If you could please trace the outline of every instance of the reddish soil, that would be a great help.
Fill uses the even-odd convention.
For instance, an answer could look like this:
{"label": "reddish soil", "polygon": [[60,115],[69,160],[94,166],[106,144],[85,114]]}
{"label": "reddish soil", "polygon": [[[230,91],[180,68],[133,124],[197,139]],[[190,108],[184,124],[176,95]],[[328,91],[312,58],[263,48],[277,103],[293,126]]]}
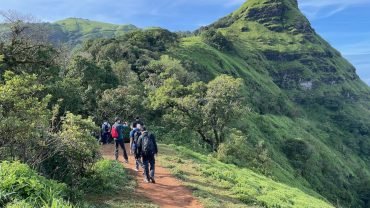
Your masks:
{"label": "reddish soil", "polygon": [[[135,160],[133,156],[129,154],[129,164],[124,164],[125,166],[133,176],[135,176],[138,182],[137,193],[143,195],[154,203],[162,208],[172,208],[176,207],[187,208],[201,208],[202,206],[192,195],[191,191],[181,184],[182,183],[172,176],[168,170],[160,166],[160,165],[156,160],[155,174],[156,184],[148,183],[143,182],[144,178],[142,170],[141,168],[139,172],[134,172],[135,164]],[[104,145],[102,148],[102,153],[105,158],[110,159],[114,159],[113,153],[114,151],[114,145]],[[123,162],[122,152],[120,149],[120,156],[119,161]],[[126,150],[129,150],[127,143],[126,145]]]}

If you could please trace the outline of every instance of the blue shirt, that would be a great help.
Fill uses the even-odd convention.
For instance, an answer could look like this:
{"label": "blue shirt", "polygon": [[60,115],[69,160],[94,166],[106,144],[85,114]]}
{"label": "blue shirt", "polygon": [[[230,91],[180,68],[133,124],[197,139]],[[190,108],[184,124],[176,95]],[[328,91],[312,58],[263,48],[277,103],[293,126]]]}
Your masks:
{"label": "blue shirt", "polygon": [[137,127],[136,129],[135,127],[130,133],[130,138],[134,138],[134,135],[136,131],[138,131]]}

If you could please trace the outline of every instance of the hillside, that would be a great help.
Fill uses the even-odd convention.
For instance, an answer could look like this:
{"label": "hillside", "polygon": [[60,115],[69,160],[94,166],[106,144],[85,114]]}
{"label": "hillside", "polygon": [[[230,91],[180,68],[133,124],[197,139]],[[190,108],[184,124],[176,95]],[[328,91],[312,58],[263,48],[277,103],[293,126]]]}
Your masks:
{"label": "hillside", "polygon": [[326,202],[322,197],[312,192],[308,193],[298,189],[290,187],[284,184],[278,183],[251,170],[244,168],[240,168],[234,165],[225,164],[213,158],[195,152],[186,148],[173,145],[160,145],[162,153],[159,159],[160,163],[171,170],[171,172],[181,180],[192,190],[194,195],[200,199],[204,207],[284,207],[295,207],[316,208],[333,207],[330,203]]}
{"label": "hillside", "polygon": [[[193,190],[193,194],[209,207],[242,206],[285,207],[306,207],[311,202],[313,207],[370,207],[370,89],[358,76],[354,67],[335,49],[315,32],[307,18],[300,11],[296,0],[248,0],[238,10],[208,26],[200,28],[191,34],[181,34],[158,28],[140,30],[133,26],[121,26],[73,18],[46,25],[50,28],[52,41],[76,45],[82,43],[64,60],[52,46],[29,47],[34,41],[23,42],[22,36],[18,41],[0,44],[0,72],[4,80],[0,85],[3,93],[0,100],[7,105],[0,105],[0,135],[17,135],[0,142],[1,152],[0,159],[11,160],[15,158],[36,168],[45,176],[74,188],[74,180],[84,181],[86,167],[93,167],[98,158],[96,146],[92,152],[84,147],[96,144],[90,133],[96,131],[94,126],[108,119],[112,121],[118,115],[131,122],[139,114],[161,143],[174,145],[162,146],[166,155],[160,156],[160,161]],[[60,148],[48,144],[54,137],[66,144]],[[47,152],[58,152],[47,160],[36,160]],[[55,169],[66,166],[67,177],[61,177]],[[64,124],[64,128],[57,126],[50,130],[49,122]],[[82,157],[89,157],[88,164],[78,164]],[[77,148],[70,148],[70,140],[80,144]],[[68,127],[76,121],[80,122],[78,129]],[[40,119],[42,123],[34,134],[36,124]],[[14,151],[14,148],[23,148],[25,153]],[[76,179],[72,177],[77,173],[81,175]],[[73,156],[84,153],[79,159]],[[17,125],[13,130],[7,127]],[[70,152],[66,155],[63,148]]]}
{"label": "hillside", "polygon": [[72,44],[81,43],[86,40],[100,38],[111,38],[115,37],[120,36],[128,32],[133,31],[139,29],[133,25],[118,25],[100,22],[77,18],[69,18],[52,23],[53,30],[52,28],[52,33],[55,33],[50,37],[55,40],[65,41]]}
{"label": "hillside", "polygon": [[[39,25],[43,25],[47,32],[49,40],[54,43],[58,43],[67,44],[74,47],[79,44],[87,40],[95,39],[100,38],[111,38],[120,36],[128,32],[140,29],[135,26],[130,24],[126,25],[119,25],[94,21],[86,19],[78,18],[66,18],[68,19],[61,20],[51,23],[36,23]],[[0,34],[9,32],[9,28],[4,24],[0,24]]]}
{"label": "hillside", "polygon": [[[264,141],[268,147],[273,165],[271,173],[275,178],[286,183],[313,188],[333,202],[340,201],[357,206],[364,191],[360,181],[369,179],[369,126],[370,122],[369,99],[370,89],[357,76],[354,67],[314,31],[307,19],[302,15],[295,0],[249,0],[240,9],[212,24],[197,31],[201,35],[182,39],[180,46],[172,55],[183,60],[193,60],[198,66],[198,70],[208,79],[222,72],[243,78],[247,87],[248,103],[256,114],[247,118],[240,119],[239,126],[247,137],[248,142],[257,145],[259,141]],[[229,43],[228,48],[217,48],[223,36]],[[213,37],[218,34],[218,38]]]}

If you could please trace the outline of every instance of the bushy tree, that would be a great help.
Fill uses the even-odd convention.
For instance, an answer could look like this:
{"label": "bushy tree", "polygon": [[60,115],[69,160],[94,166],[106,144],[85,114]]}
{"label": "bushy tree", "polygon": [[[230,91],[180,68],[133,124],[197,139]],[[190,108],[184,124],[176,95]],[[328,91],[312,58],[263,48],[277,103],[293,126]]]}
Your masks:
{"label": "bushy tree", "polygon": [[15,159],[30,164],[36,168],[49,154],[47,154],[47,148],[50,142],[52,142],[48,135],[49,121],[51,114],[47,107],[51,96],[42,97],[41,93],[44,88],[45,87],[37,82],[37,76],[33,75],[23,74],[17,75],[9,71],[4,74],[4,83],[0,83],[0,159]]}
{"label": "bushy tree", "polygon": [[29,16],[22,15],[13,11],[7,12],[0,12],[1,19],[2,19],[7,30],[2,33],[2,38],[0,41],[0,52],[3,56],[3,66],[0,70],[0,75],[6,70],[11,70],[17,73],[25,72],[38,74],[38,79],[47,81],[54,76],[53,75],[58,74],[59,69],[56,64],[59,60],[59,50],[51,45],[47,40],[49,32],[43,24],[38,24],[36,20]]}
{"label": "bushy tree", "polygon": [[207,84],[200,82],[196,82],[188,86],[183,86],[178,80],[171,78],[166,80],[163,85],[150,95],[151,106],[155,109],[165,109],[171,114],[173,119],[176,119],[177,123],[195,131],[199,134],[202,140],[211,146],[214,151],[217,151],[218,146],[224,141],[227,127],[237,118],[237,115],[243,111],[243,100],[241,94],[241,90],[243,85],[241,79],[236,79],[226,75],[222,75]]}
{"label": "bushy tree", "polygon": [[219,31],[217,31],[213,29],[207,29],[209,30],[205,30],[201,35],[202,38],[204,42],[205,42],[211,46],[219,50],[228,51],[232,49],[232,43]]}
{"label": "bushy tree", "polygon": [[126,87],[120,87],[113,89],[105,90],[101,98],[98,102],[98,112],[97,116],[100,121],[104,119],[108,119],[113,121],[116,116],[119,116],[124,119],[134,119],[138,115],[142,115],[144,110],[143,103],[145,98],[143,94],[143,88],[139,88],[134,86],[130,86]]}
{"label": "bushy tree", "polygon": [[145,80],[144,83],[149,89],[153,89],[157,88],[163,84],[164,80],[171,78],[178,80],[182,84],[186,86],[192,83],[197,80],[196,75],[187,71],[183,66],[180,61],[171,57],[167,55],[163,55],[159,60],[153,60],[145,67],[145,71],[141,75],[143,80]]}
{"label": "bushy tree", "polygon": [[49,175],[54,178],[64,182],[73,187],[78,186],[81,182],[81,180],[86,174],[92,166],[100,157],[99,146],[95,138],[91,133],[97,130],[97,128],[91,118],[85,119],[78,115],[75,115],[71,113],[67,113],[65,117],[62,118],[62,125],[60,131],[53,135],[58,140],[49,148],[57,150],[55,155],[51,157],[43,164],[45,169],[49,170]]}

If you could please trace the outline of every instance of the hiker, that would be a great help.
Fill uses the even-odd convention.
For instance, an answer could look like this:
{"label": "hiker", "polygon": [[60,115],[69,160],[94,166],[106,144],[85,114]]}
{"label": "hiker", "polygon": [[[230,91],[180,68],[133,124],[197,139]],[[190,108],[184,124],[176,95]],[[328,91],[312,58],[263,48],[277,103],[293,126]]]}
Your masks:
{"label": "hiker", "polygon": [[112,128],[111,131],[112,138],[114,138],[115,144],[115,159],[118,160],[119,152],[119,147],[120,145],[123,151],[123,156],[126,164],[127,162],[128,164],[128,158],[124,143],[124,135],[123,131],[124,127],[121,123],[121,119],[117,117],[116,119],[115,117],[115,123]]}
{"label": "hiker", "polygon": [[[124,122],[123,125],[123,135],[124,143],[130,142],[130,127],[129,127],[127,122]],[[131,145],[130,146],[131,148]]]}
{"label": "hiker", "polygon": [[139,171],[139,167],[142,166],[143,166],[140,155],[138,154],[137,153],[137,142],[141,134],[139,127],[138,129],[136,123],[132,123],[131,127],[132,131],[130,133],[130,154],[134,154],[134,157],[136,162],[136,166],[135,171]]}
{"label": "hiker", "polygon": [[108,143],[109,141],[110,136],[111,132],[111,126],[108,121],[104,121],[101,128],[101,141],[103,145]]}
{"label": "hiker", "polygon": [[133,121],[133,125],[137,127],[138,128],[137,124],[138,125],[139,123],[140,126],[144,126],[144,124],[140,119],[139,117],[136,117],[134,123]]}
{"label": "hiker", "polygon": [[[157,155],[158,151],[157,145],[156,141],[155,136],[147,131],[145,126],[141,126],[141,135],[138,140],[137,145],[137,152],[142,158],[143,163],[144,167],[144,181],[148,183],[149,182],[155,183],[154,175],[155,173],[155,155]],[[149,167],[150,164],[150,168]],[[150,169],[150,173],[149,172]]]}

